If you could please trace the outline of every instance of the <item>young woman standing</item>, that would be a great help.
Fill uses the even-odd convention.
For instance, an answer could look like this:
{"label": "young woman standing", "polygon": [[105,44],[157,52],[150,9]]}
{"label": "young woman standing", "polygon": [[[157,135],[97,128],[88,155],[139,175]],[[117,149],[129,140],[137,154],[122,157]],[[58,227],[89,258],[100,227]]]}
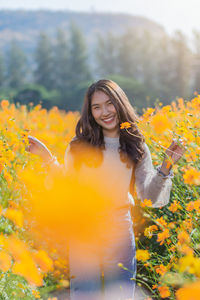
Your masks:
{"label": "young woman standing", "polygon": [[[80,118],[76,127],[76,135],[71,142],[66,151],[65,156],[65,168],[66,172],[73,168],[74,164],[80,155],[83,144],[87,144],[100,151],[101,155],[100,163],[98,169],[102,172],[106,172],[109,178],[108,184],[114,191],[116,188],[116,204],[113,210],[115,217],[115,224],[113,232],[116,241],[113,246],[105,248],[101,260],[97,256],[96,273],[90,277],[87,273],[87,263],[82,266],[77,266],[75,259],[71,259],[69,254],[71,276],[72,275],[76,276],[71,281],[71,289],[70,296],[72,300],[98,300],[96,299],[117,300],[134,299],[134,293],[135,281],[129,279],[136,275],[135,247],[130,210],[131,199],[130,192],[135,184],[137,194],[141,201],[145,199],[151,199],[153,206],[159,208],[165,205],[169,202],[173,174],[171,168],[167,165],[168,155],[175,164],[180,159],[185,150],[174,140],[166,151],[166,157],[163,161],[162,165],[154,169],[152,163],[151,154],[143,136],[140,132],[136,124],[138,118],[126,95],[120,87],[114,82],[110,80],[99,80],[88,88],[85,98]],[[30,136],[29,141],[30,144],[28,150],[33,153],[41,155],[48,164],[57,164],[56,159],[46,147],[46,146],[36,139]],[[90,165],[83,164],[79,167],[79,171],[84,173],[88,168],[94,168]],[[128,124],[128,130],[120,129],[120,124],[124,123]],[[118,266],[119,262],[133,272],[131,273]],[[104,274],[103,286],[104,296],[99,292],[102,290],[102,270]]]}

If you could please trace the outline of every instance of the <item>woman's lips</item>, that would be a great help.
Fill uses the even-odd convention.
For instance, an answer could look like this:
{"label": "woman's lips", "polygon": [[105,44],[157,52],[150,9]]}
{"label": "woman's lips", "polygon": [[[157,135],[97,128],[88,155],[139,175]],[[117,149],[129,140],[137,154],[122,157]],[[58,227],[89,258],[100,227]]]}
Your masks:
{"label": "woman's lips", "polygon": [[103,120],[103,122],[105,122],[107,124],[111,123],[114,119],[114,117],[106,119]]}

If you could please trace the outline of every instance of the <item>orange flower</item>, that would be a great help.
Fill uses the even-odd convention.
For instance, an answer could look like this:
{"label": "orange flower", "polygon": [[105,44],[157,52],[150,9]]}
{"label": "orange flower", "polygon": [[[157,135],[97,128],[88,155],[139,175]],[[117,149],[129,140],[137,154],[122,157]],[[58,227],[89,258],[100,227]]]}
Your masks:
{"label": "orange flower", "polygon": [[1,250],[0,253],[0,270],[4,271],[2,272],[7,272],[10,268],[12,263],[12,259],[11,259],[10,255],[3,250]]}
{"label": "orange flower", "polygon": [[141,207],[144,207],[142,208],[147,207],[152,207],[152,201],[149,199],[143,199],[145,200],[141,202]]}
{"label": "orange flower", "polygon": [[120,124],[120,129],[127,129],[131,127],[131,124],[128,122],[124,122]]}
{"label": "orange flower", "polygon": [[152,288],[153,289],[155,289],[159,287],[157,285],[153,285]]}
{"label": "orange flower", "polygon": [[191,185],[195,184],[193,185],[200,185],[200,171],[199,171],[193,167],[191,167],[187,169],[183,175],[184,182],[187,184]]}
{"label": "orange flower", "polygon": [[1,102],[1,106],[4,111],[9,105],[9,101],[7,100],[2,100]]}
{"label": "orange flower", "polygon": [[159,217],[161,218],[157,218],[156,221],[158,223],[160,223],[158,224],[164,227],[167,227],[167,224],[163,217]]}
{"label": "orange flower", "polygon": [[180,203],[175,200],[170,206],[168,209],[172,212],[174,213],[175,212],[180,208],[181,208]]}
{"label": "orange flower", "polygon": [[190,242],[190,238],[188,233],[185,231],[183,231],[179,233],[178,236],[178,243],[181,244],[187,243]]}
{"label": "orange flower", "polygon": [[39,291],[35,290],[32,290],[32,295],[33,293],[34,297],[38,299],[39,298],[41,298],[40,295]]}
{"label": "orange flower", "polygon": [[170,230],[166,229],[162,232],[160,233],[158,233],[157,242],[160,242],[160,245],[164,245],[163,244],[166,238],[167,239],[170,235],[169,236],[169,231]]}
{"label": "orange flower", "polygon": [[156,273],[160,274],[161,276],[165,274],[167,270],[166,265],[165,267],[162,263],[159,267],[156,267],[155,271],[156,269]]}
{"label": "orange flower", "polygon": [[169,286],[162,286],[158,287],[158,288],[161,298],[166,298],[170,296],[170,291],[168,287]]}
{"label": "orange flower", "polygon": [[42,271],[43,272],[47,272],[51,270],[53,265],[53,261],[51,259],[44,250],[40,250],[35,253],[33,253],[33,256],[34,260],[38,266],[39,266]]}
{"label": "orange flower", "polygon": [[21,228],[22,226],[23,228],[23,215],[22,211],[18,209],[8,208],[7,208],[6,212],[4,214],[5,217],[9,219],[15,223],[15,225],[16,225]]}
{"label": "orange flower", "polygon": [[199,280],[195,282],[194,282],[179,289],[176,293],[177,300],[197,300],[199,299],[200,291],[200,282]]}
{"label": "orange flower", "polygon": [[37,268],[31,259],[27,258],[18,261],[13,264],[12,271],[14,273],[22,276],[25,277],[29,284],[37,286],[41,286],[43,285],[43,281],[42,276]]}
{"label": "orange flower", "polygon": [[172,127],[171,123],[167,117],[167,116],[163,114],[159,114],[160,113],[156,114],[156,115],[152,117],[152,119],[151,123],[154,129],[157,134],[161,134],[167,130],[167,129],[171,129]]}
{"label": "orange flower", "polygon": [[188,211],[192,211],[194,208],[194,203],[195,202],[191,201],[186,205],[186,210]]}

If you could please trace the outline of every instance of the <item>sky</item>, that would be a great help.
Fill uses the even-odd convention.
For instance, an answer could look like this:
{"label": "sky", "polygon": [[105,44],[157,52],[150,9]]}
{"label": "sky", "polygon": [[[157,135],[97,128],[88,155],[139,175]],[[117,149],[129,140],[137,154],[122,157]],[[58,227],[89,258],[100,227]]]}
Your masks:
{"label": "sky", "polygon": [[193,29],[200,30],[200,18],[199,14],[200,8],[200,0],[117,0],[72,0],[22,0],[2,0],[0,3],[0,9],[40,9],[63,10],[106,12],[113,12],[128,13],[134,15],[144,16],[153,20],[163,25],[168,33],[171,34],[178,29],[182,30],[186,35],[191,35]]}

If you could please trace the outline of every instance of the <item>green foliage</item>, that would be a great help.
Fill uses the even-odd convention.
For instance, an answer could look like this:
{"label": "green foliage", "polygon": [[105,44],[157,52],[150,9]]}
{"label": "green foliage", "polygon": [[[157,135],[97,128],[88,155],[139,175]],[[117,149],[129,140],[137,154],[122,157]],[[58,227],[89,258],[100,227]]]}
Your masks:
{"label": "green foliage", "polygon": [[36,105],[40,102],[44,108],[50,109],[51,107],[56,105],[59,106],[58,99],[59,95],[58,91],[54,90],[48,91],[47,90],[44,86],[39,85],[35,85],[31,84],[33,85],[27,85],[22,88],[23,89],[18,90],[14,96],[13,95],[13,100],[16,104],[18,103],[26,105],[31,104]]}
{"label": "green foliage", "polygon": [[18,88],[22,85],[24,84],[26,76],[27,70],[27,62],[26,57],[24,52],[17,42],[13,40],[10,45],[10,47],[7,56],[8,63],[7,66],[7,81],[10,88],[14,88],[14,89]]}
{"label": "green foliage", "polygon": [[53,74],[54,70],[53,65],[53,52],[52,48],[51,41],[48,35],[42,32],[39,37],[35,55],[36,65],[35,73],[34,74],[36,83],[43,86],[47,89],[52,89],[53,87]]}
{"label": "green foliage", "polygon": [[70,46],[69,61],[69,75],[70,75],[68,80],[69,82],[69,88],[73,87],[73,86],[78,84],[91,78],[89,67],[87,60],[88,59],[87,54],[87,50],[85,41],[81,31],[80,30],[75,23],[71,23],[70,30],[70,37],[69,42]]}

